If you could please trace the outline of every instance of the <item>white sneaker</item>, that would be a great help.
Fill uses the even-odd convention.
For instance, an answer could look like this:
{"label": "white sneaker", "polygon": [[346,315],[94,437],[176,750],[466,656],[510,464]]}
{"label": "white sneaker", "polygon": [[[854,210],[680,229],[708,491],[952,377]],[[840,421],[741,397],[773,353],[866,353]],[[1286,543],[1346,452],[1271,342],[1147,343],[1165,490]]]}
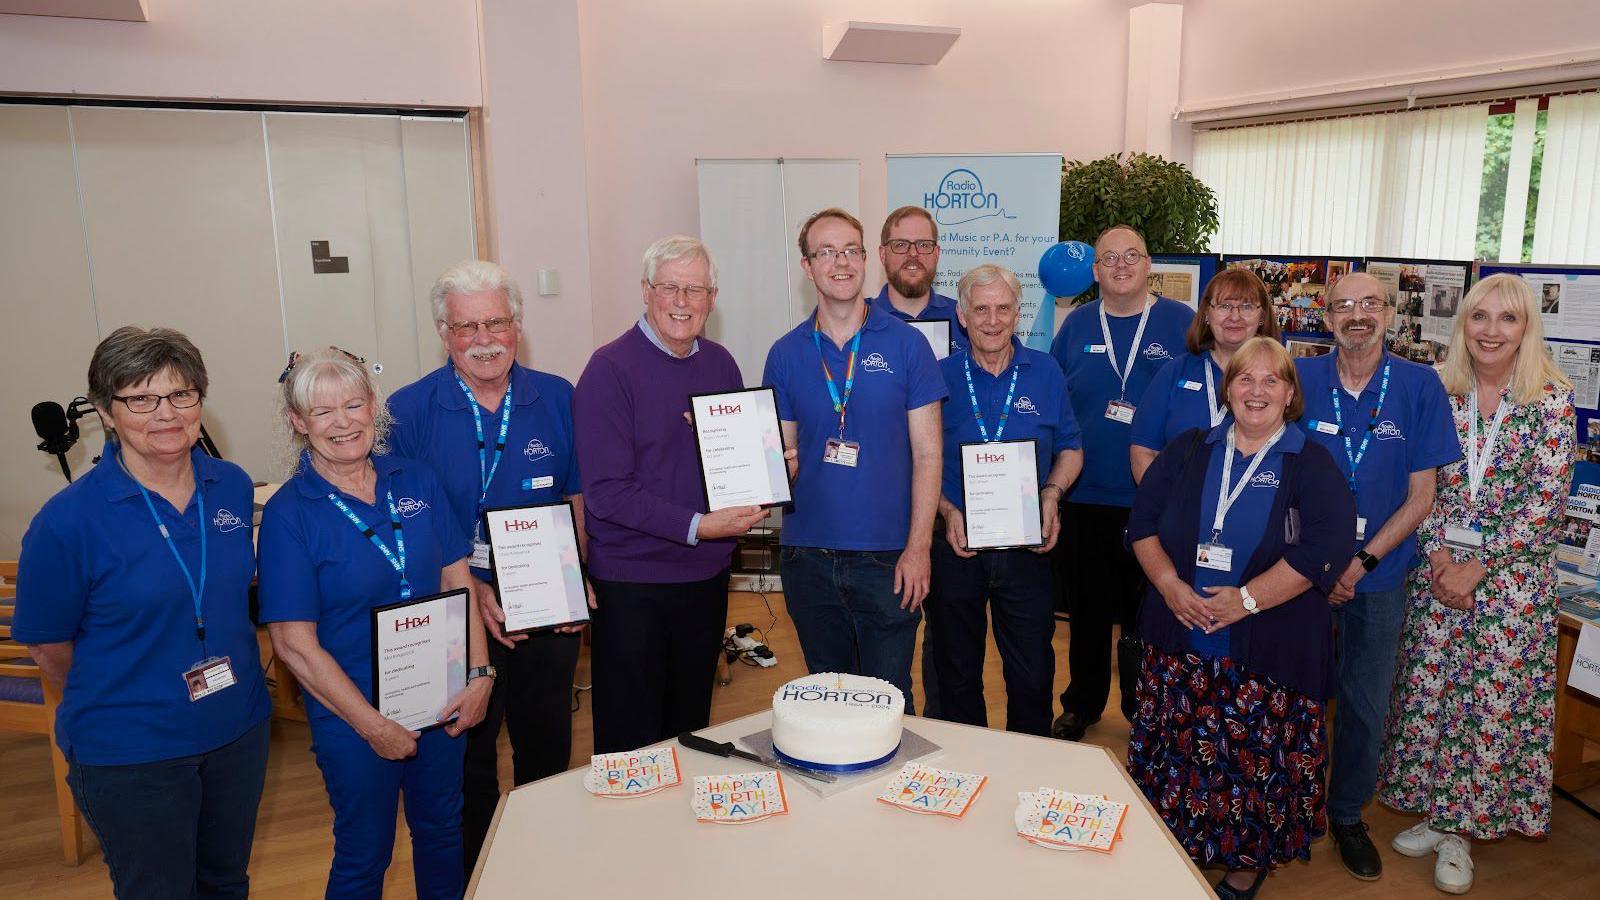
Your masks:
{"label": "white sneaker", "polygon": [[1470,857],[1470,846],[1464,839],[1455,835],[1445,835],[1437,844],[1438,857],[1435,869],[1435,887],[1441,891],[1452,894],[1465,894],[1470,890],[1473,880],[1473,863]]}
{"label": "white sneaker", "polygon": [[1437,851],[1439,843],[1448,835],[1431,829],[1427,820],[1423,820],[1412,827],[1401,832],[1392,840],[1391,845],[1396,852],[1409,857],[1421,857]]}

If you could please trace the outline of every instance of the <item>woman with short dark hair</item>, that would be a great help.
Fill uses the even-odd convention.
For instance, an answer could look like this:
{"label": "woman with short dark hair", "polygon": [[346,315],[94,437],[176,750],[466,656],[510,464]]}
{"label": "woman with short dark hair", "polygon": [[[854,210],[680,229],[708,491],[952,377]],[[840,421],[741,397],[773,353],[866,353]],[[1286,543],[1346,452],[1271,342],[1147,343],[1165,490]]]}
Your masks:
{"label": "woman with short dark hair", "polygon": [[23,540],[13,637],[28,646],[47,678],[64,688],[55,726],[74,798],[98,839],[118,898],[243,897],[249,893],[247,870],[267,757],[270,709],[247,599],[255,564],[252,536],[253,486],[245,471],[196,448],[208,378],[198,349],[179,331],[129,327],[113,331],[96,348],[88,371],[88,394],[108,431],[106,451],[94,469],[50,499],[32,521]]}

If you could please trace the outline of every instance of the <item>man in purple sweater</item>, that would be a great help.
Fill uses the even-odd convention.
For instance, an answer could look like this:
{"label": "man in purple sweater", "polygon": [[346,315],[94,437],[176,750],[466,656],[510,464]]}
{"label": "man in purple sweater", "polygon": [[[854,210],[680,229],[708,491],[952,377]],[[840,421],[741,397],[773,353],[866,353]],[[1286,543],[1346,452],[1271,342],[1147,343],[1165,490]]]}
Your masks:
{"label": "man in purple sweater", "polygon": [[716,268],[703,244],[691,237],[673,236],[656,241],[645,251],[641,284],[644,312],[633,328],[594,353],[575,388],[573,411],[586,513],[589,570],[595,595],[592,658],[594,748],[597,754],[635,749],[708,724],[715,667],[725,625],[731,558],[736,539],[763,518],[766,511],[754,505],[707,512],[695,438],[688,417],[690,395],[743,389],[738,365],[724,347],[701,337],[716,297]]}

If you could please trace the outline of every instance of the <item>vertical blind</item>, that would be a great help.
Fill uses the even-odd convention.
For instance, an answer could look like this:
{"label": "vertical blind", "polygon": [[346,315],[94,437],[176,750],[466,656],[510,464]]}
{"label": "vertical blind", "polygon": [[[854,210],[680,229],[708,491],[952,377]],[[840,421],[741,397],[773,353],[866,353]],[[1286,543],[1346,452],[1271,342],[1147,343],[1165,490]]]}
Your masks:
{"label": "vertical blind", "polygon": [[1590,264],[1600,262],[1600,148],[1600,93],[1554,96],[1549,101],[1544,152],[1531,258],[1535,262],[1553,264]]}
{"label": "vertical blind", "polygon": [[1204,131],[1195,136],[1194,171],[1217,194],[1221,226],[1211,247],[1215,252],[1332,255],[1387,255],[1420,258],[1472,259],[1474,252],[1489,106],[1477,105]]}

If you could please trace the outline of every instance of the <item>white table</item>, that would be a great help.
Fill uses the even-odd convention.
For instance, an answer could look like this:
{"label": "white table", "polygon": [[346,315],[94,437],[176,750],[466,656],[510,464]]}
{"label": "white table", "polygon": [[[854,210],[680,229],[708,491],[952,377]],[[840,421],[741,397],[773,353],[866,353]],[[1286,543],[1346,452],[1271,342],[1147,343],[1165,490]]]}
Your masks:
{"label": "white table", "polygon": [[[677,748],[683,784],[637,799],[601,799],[582,787],[583,768],[544,779],[503,795],[467,894],[475,898],[592,898],[637,896],[660,900],[733,896],[766,899],[946,897],[970,900],[1003,900],[1086,889],[1117,897],[1214,898],[1211,888],[1156,815],[1113,755],[1104,748],[909,717],[906,726],[944,748],[924,761],[934,766],[987,775],[990,779],[963,819],[909,813],[874,799],[897,769],[825,800],[784,775],[790,813],[747,825],[698,824],[690,808],[693,776],[753,771],[758,765]],[[1013,820],[1017,792],[1044,786],[1104,795],[1130,805],[1120,842],[1112,855],[1037,847],[1016,835]],[[701,732],[728,742],[770,728],[770,710]]]}

